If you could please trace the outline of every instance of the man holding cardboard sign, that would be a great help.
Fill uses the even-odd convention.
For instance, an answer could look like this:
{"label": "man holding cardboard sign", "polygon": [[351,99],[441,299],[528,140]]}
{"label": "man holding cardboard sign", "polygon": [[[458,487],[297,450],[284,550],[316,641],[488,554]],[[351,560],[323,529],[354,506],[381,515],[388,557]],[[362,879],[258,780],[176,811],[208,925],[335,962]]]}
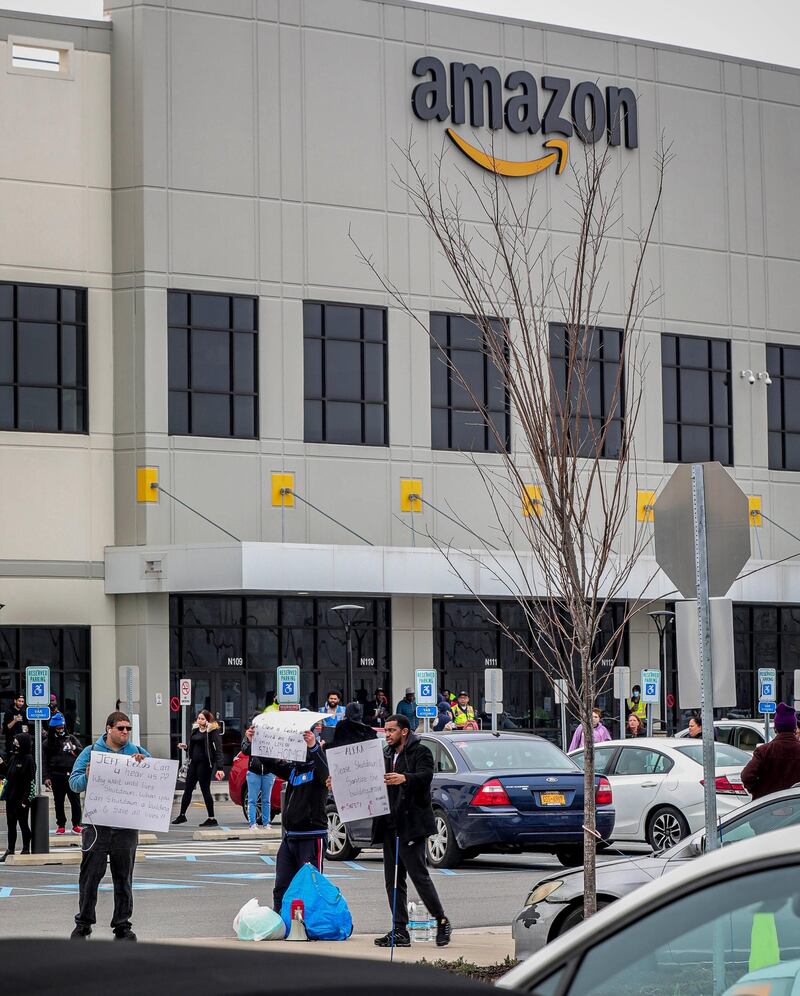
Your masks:
{"label": "man holding cardboard sign", "polygon": [[[71,939],[88,939],[96,920],[96,905],[98,888],[110,861],[114,892],[114,913],[110,923],[116,940],[136,940],[130,920],[133,907],[132,882],[139,830],[112,826],[94,825],[93,813],[85,809],[81,845],[83,853],[79,877],[79,911],[75,918],[76,925],[71,935]],[[99,738],[93,746],[85,748],[77,758],[69,778],[70,788],[77,793],[85,791],[90,774],[91,752],[127,755],[138,764],[150,756],[144,749],[130,742],[132,723],[125,713],[115,711],[108,716],[105,734]]]}

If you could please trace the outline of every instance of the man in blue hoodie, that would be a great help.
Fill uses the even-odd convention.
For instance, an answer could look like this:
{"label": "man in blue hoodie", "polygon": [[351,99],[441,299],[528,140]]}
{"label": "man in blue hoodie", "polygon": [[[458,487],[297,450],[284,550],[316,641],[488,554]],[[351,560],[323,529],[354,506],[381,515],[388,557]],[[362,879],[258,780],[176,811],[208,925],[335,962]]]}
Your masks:
{"label": "man in blue hoodie", "polygon": [[[95,912],[98,888],[110,861],[114,893],[114,912],[111,923],[115,939],[137,941],[130,920],[133,907],[133,874],[139,831],[132,829],[93,825],[91,812],[85,811],[81,845],[83,852],[79,877],[79,911],[75,918],[76,925],[71,935],[71,939],[88,939],[96,920]],[[137,763],[150,756],[147,751],[130,741],[132,726],[129,718],[124,712],[116,711],[107,716],[106,731],[93,746],[85,748],[77,758],[69,777],[69,787],[78,794],[86,789],[92,751],[118,753],[132,756]]]}

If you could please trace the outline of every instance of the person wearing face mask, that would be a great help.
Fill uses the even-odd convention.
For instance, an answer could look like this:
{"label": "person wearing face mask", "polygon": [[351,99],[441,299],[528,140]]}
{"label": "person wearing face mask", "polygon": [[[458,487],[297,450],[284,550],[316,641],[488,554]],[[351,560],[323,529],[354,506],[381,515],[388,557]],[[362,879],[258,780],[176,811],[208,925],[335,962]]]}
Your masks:
{"label": "person wearing face mask", "polygon": [[626,717],[635,714],[645,725],[647,716],[647,707],[641,697],[641,689],[639,685],[634,685],[631,690],[631,697],[626,700]]}
{"label": "person wearing face mask", "polygon": [[45,742],[43,771],[45,778],[45,784],[53,793],[58,835],[65,834],[66,819],[65,800],[68,796],[71,808],[72,830],[73,834],[81,834],[81,798],[69,788],[69,776],[74,766],[76,758],[82,752],[82,746],[73,735],[67,733],[64,717],[59,711],[51,717]]}
{"label": "person wearing face mask", "polygon": [[33,744],[31,736],[26,733],[18,733],[12,741],[13,752],[8,762],[3,798],[5,803],[8,833],[7,848],[0,861],[4,861],[9,854],[14,854],[17,840],[17,825],[20,829],[22,838],[22,854],[29,854],[32,836],[29,821],[30,800],[36,768],[32,753]]}
{"label": "person wearing face mask", "polygon": [[[592,716],[593,738],[594,743],[606,742],[612,739],[609,732],[602,722],[602,713],[600,709],[596,707],[592,709]],[[583,727],[581,723],[575,731],[568,749],[570,752],[578,749],[583,746]]]}

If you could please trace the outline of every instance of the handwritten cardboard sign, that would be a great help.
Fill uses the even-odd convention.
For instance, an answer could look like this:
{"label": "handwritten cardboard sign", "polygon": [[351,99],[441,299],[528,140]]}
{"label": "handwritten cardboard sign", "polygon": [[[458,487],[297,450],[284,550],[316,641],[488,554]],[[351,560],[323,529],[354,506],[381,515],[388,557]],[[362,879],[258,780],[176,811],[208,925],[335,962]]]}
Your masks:
{"label": "handwritten cardboard sign", "polygon": [[334,798],[340,818],[345,823],[389,814],[389,804],[387,790],[384,780],[385,768],[383,750],[383,742],[376,739],[326,750],[326,757],[329,767]]}
{"label": "handwritten cardboard sign", "polygon": [[252,752],[254,756],[267,757],[293,761],[305,761],[307,748],[302,735],[326,717],[322,713],[293,711],[278,712],[273,711],[257,716],[254,721],[254,733],[252,743]]}
{"label": "handwritten cardboard sign", "polygon": [[146,758],[137,764],[131,755],[92,751],[84,807],[86,822],[94,825],[162,832],[169,830],[178,766],[178,761],[158,758]]}

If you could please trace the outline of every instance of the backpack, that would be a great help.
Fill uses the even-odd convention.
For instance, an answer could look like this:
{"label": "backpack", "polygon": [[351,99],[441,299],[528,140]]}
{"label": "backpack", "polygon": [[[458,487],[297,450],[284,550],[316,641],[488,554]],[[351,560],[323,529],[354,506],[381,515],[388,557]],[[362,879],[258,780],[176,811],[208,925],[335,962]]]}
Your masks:
{"label": "backpack", "polygon": [[295,875],[284,896],[281,907],[281,915],[288,933],[291,927],[291,907],[294,900],[302,900],[304,905],[304,923],[309,940],[345,940],[352,934],[353,928],[352,916],[342,893],[332,882],[310,864],[305,864]]}

